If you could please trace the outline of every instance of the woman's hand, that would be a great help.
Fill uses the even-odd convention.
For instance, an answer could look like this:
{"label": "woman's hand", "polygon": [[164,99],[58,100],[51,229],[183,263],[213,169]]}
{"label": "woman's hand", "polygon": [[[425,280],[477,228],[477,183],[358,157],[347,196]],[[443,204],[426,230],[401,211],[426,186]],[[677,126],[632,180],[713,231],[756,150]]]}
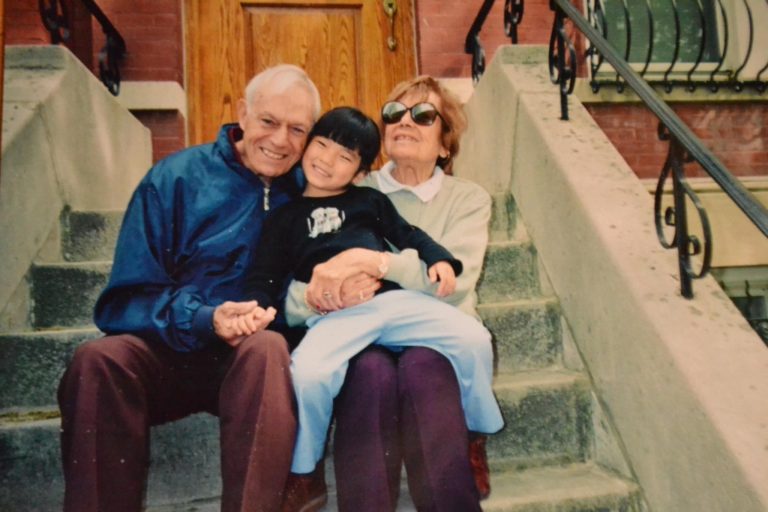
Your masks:
{"label": "woman's hand", "polygon": [[361,276],[358,281],[350,281],[344,291],[342,287],[349,278],[363,274],[375,279],[381,278],[379,269],[382,260],[380,252],[367,249],[356,248],[347,250],[314,267],[311,279],[306,290],[305,298],[309,306],[318,311],[324,312],[335,311],[365,301],[360,298],[362,293],[364,298],[369,298],[372,294],[370,280],[366,285]]}
{"label": "woman's hand", "polygon": [[368,301],[372,298],[381,286],[381,281],[362,272],[348,278],[342,283],[341,293],[342,301],[345,308],[352,307]]}
{"label": "woman's hand", "polygon": [[428,274],[430,282],[433,283],[439,282],[438,288],[435,294],[439,297],[445,297],[452,294],[455,290],[456,286],[456,276],[452,266],[447,261],[439,261],[428,268]]}

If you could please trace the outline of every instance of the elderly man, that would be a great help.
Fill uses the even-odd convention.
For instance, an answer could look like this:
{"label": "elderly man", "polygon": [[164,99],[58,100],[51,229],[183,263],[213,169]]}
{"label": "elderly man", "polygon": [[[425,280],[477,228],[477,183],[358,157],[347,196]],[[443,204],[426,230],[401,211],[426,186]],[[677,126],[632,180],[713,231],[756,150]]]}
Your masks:
{"label": "elderly man", "polygon": [[300,194],[304,182],[294,167],[304,148],[308,132],[320,113],[318,89],[300,68],[284,65],[265,70],[252,79],[238,105],[238,124],[223,125],[215,142],[187,149],[158,162],[139,184],[128,206],[118,240],[111,277],[95,308],[95,323],[108,336],[80,345],[59,386],[59,401],[62,417],[62,455],[66,486],[64,512],[132,512],[141,510],[149,459],[149,427],[205,410],[219,416],[221,429],[222,507],[223,512],[278,510],[289,469],[296,428],[288,349],[284,337],[268,330],[244,338],[230,326],[229,318],[254,310],[265,326],[273,319],[274,311],[261,310],[255,302],[243,302],[241,277],[258,242],[262,224],[269,211]]}

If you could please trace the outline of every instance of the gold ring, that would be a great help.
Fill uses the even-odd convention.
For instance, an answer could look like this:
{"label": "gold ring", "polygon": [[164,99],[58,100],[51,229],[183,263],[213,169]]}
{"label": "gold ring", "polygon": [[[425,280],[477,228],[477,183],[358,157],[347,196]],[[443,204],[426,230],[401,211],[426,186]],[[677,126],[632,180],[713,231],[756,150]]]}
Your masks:
{"label": "gold ring", "polygon": [[365,295],[364,295],[363,291],[360,291],[359,293],[359,297],[361,301],[365,299]]}
{"label": "gold ring", "polygon": [[327,298],[331,298],[332,297],[332,293],[328,291],[324,291],[326,292],[323,292],[323,297]]}

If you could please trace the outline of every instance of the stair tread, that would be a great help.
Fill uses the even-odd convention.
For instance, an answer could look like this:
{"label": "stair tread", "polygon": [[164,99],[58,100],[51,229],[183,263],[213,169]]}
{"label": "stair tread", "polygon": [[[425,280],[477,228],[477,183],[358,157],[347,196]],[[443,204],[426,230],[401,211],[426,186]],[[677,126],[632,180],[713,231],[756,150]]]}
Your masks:
{"label": "stair tread", "polygon": [[494,378],[494,389],[499,390],[510,390],[537,387],[555,388],[572,385],[578,383],[585,382],[586,377],[583,373],[559,367],[551,367],[547,368],[511,372],[507,371],[501,372]]}
{"label": "stair tread", "polygon": [[71,327],[53,328],[19,331],[15,331],[0,333],[0,338],[7,337],[27,338],[31,339],[38,338],[46,338],[63,337],[75,335],[81,335],[88,336],[92,335],[98,337],[102,331],[93,326],[82,326],[78,327]]}
{"label": "stair tread", "polygon": [[[532,505],[568,502],[579,502],[616,497],[626,497],[638,491],[635,485],[592,464],[576,464],[567,466],[538,468],[492,474],[492,495],[481,504],[484,511],[511,511]],[[148,508],[146,512],[216,512],[220,504],[218,498],[182,504],[169,505]],[[337,499],[332,468],[329,467],[326,472],[328,479],[328,502],[319,512],[328,512],[337,510]],[[397,512],[414,512],[416,509],[409,497],[407,487],[403,485]]]}
{"label": "stair tread", "polygon": [[555,296],[537,295],[538,296],[519,298],[509,300],[489,302],[483,302],[477,306],[478,312],[482,315],[483,310],[490,310],[499,308],[514,307],[528,307],[532,308],[558,304],[559,300]]}
{"label": "stair tread", "polygon": [[532,241],[528,238],[510,238],[508,239],[499,239],[491,241],[487,244],[488,249],[501,249],[511,247],[529,247],[533,246]]}
{"label": "stair tread", "polygon": [[562,466],[549,466],[533,468],[520,471],[513,470],[491,475],[492,494],[488,500],[484,502],[483,510],[515,510],[515,506],[519,507],[541,502],[555,503],[578,500],[592,500],[596,498],[625,497],[637,492],[636,484],[613,474],[591,463]]}
{"label": "stair tread", "polygon": [[69,269],[95,269],[101,271],[110,271],[112,264],[112,260],[90,260],[86,261],[66,261],[44,262],[35,263],[33,267],[41,269],[60,269],[64,270]]}

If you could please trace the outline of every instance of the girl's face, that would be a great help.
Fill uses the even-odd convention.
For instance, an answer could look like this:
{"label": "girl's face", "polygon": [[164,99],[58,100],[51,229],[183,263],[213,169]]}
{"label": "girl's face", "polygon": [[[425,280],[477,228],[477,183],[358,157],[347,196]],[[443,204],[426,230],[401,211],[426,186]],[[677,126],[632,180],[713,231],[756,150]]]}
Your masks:
{"label": "girl's face", "polygon": [[302,167],[308,183],[304,192],[304,196],[311,197],[327,197],[341,194],[350,186],[360,167],[361,159],[358,151],[349,149],[330,139],[320,136],[316,136],[310,141],[305,150],[302,160]]}

